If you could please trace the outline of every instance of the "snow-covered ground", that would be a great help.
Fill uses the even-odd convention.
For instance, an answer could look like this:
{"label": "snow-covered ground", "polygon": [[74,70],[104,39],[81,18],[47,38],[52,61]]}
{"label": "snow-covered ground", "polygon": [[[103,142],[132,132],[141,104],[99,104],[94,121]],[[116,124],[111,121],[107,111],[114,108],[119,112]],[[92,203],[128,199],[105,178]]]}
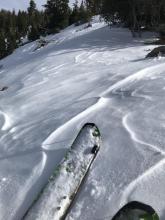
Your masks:
{"label": "snow-covered ground", "polygon": [[97,19],[94,19],[92,28],[85,29],[81,27],[70,27],[55,36],[49,36],[50,44],[45,47],[35,51],[36,43],[31,43],[18,49],[10,56],[0,61],[0,65],[4,65],[0,70],[0,87],[8,86],[7,90],[0,92],[0,125],[1,129],[0,136],[0,220],[19,220],[36,197],[41,188],[45,185],[53,170],[60,162],[82,126],[87,122],[93,122],[98,126],[102,137],[102,146],[86,180],[67,219],[72,220],[99,220],[110,219],[119,209],[130,201],[140,201],[153,207],[163,220],[165,219],[165,135],[165,58],[143,60],[150,49],[155,47],[142,44],[145,39],[132,39],[130,32],[126,29],[108,27]]}

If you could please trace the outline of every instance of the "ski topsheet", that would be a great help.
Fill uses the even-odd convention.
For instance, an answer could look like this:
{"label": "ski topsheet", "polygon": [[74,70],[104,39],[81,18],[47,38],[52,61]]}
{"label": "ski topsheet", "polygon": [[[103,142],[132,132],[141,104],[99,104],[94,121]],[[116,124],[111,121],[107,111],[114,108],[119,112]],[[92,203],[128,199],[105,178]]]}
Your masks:
{"label": "ski topsheet", "polygon": [[119,210],[119,212],[111,219],[114,220],[130,220],[128,219],[135,220],[159,220],[159,218],[157,214],[154,209],[151,206],[135,201],[129,203]]}
{"label": "ski topsheet", "polygon": [[66,214],[80,186],[92,163],[100,147],[100,134],[98,129],[93,123],[89,123],[84,125],[77,137],[73,143],[71,149],[68,151],[63,160],[55,170],[51,177],[49,178],[49,182],[34,204],[30,209],[24,219],[29,220],[59,220],[63,218]]}

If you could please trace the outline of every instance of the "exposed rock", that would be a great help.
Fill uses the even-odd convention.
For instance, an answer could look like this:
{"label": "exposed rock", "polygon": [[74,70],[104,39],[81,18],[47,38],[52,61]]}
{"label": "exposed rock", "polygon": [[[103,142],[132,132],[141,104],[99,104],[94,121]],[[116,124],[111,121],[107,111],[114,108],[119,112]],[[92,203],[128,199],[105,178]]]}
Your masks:
{"label": "exposed rock", "polygon": [[147,54],[146,58],[149,58],[161,56],[165,56],[165,46],[159,46],[161,47],[154,48],[151,52]]}
{"label": "exposed rock", "polygon": [[0,91],[4,91],[8,89],[8,87],[6,86],[3,87],[2,88],[1,86]]}
{"label": "exposed rock", "polygon": [[41,39],[37,41],[37,47],[33,50],[35,51],[48,45],[50,43],[44,39]]}

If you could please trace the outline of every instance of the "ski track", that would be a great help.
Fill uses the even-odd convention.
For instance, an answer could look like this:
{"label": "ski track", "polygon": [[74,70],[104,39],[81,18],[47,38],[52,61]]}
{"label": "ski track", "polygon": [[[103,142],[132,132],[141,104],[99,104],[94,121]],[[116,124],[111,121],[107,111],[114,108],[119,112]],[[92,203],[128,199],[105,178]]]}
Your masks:
{"label": "ski track", "polygon": [[139,88],[138,90],[134,90],[132,93],[133,98],[134,97],[143,98],[147,100],[152,101],[153,100],[152,97],[146,95],[138,94],[137,95]]}
{"label": "ski track", "polygon": [[[57,72],[63,68],[63,67],[67,66],[68,63],[66,63],[56,66],[53,67],[48,69],[46,72],[50,74],[48,74],[48,76],[55,75],[57,73],[59,73]],[[52,73],[49,73],[50,71]],[[55,71],[55,72],[54,73],[54,71]]]}
{"label": "ski track", "polygon": [[[83,52],[81,53],[76,56],[75,55],[74,61],[75,59],[75,64],[81,63],[82,59],[82,55],[83,57],[86,53],[87,52]],[[80,61],[79,62],[79,60],[80,60]]]}
{"label": "ski track", "polygon": [[75,57],[75,64],[82,64],[86,63],[89,58],[90,60],[90,58],[93,54],[93,52],[91,51],[87,52],[83,52],[76,56]]}

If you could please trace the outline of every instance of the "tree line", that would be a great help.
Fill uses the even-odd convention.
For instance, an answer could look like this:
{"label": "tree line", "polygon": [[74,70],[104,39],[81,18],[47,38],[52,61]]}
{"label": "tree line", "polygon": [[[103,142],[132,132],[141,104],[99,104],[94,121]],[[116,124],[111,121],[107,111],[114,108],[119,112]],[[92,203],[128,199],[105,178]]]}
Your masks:
{"label": "tree line", "polygon": [[142,30],[143,29],[148,30],[159,31],[160,35],[163,37],[165,34],[165,0],[99,0],[102,1],[102,7],[101,12],[103,16],[107,22],[111,22],[116,20],[118,19],[127,27],[132,31],[133,36],[135,36],[136,32],[140,35]]}
{"label": "tree line", "polygon": [[30,0],[29,5],[27,11],[23,11],[19,10],[17,14],[15,11],[12,12],[4,10],[0,10],[0,59],[1,59],[10,54],[20,45],[23,44],[23,39],[28,38],[28,41],[33,41],[37,39],[41,36],[46,36],[46,35],[59,32],[62,29],[74,23],[78,25],[82,23],[88,22],[93,14],[93,10],[90,10],[91,4],[89,0],[82,1],[80,5],[79,5],[77,0],[72,8],[69,7],[69,0],[48,0],[44,6],[44,10],[40,11],[37,8],[36,4],[34,0]]}
{"label": "tree line", "polygon": [[140,37],[142,29],[149,30],[159,31],[161,37],[165,39],[165,0],[82,0],[81,4],[76,0],[72,8],[69,7],[69,0],[47,0],[43,10],[39,11],[37,8],[34,0],[30,0],[29,5],[26,11],[18,11],[18,13],[4,10],[0,10],[0,59],[12,53],[14,49],[23,43],[23,39],[27,37],[29,41],[37,40],[41,36],[46,36],[47,34],[56,33],[62,29],[72,24],[79,25],[86,22],[89,22],[93,15],[100,14],[104,18],[107,23],[112,23],[119,22],[123,24],[123,26],[130,28],[134,37],[137,32]]}

